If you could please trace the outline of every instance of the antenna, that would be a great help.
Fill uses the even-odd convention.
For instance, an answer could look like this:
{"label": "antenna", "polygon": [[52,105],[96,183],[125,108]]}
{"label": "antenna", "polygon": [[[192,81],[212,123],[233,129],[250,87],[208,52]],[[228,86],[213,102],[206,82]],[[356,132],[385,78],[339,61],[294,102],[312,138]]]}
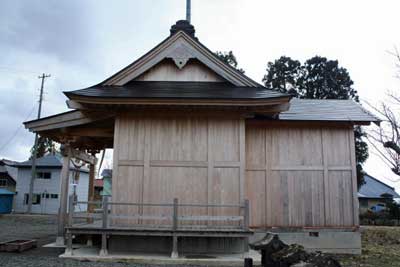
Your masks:
{"label": "antenna", "polygon": [[186,0],[186,19],[190,24],[191,22],[191,0]]}

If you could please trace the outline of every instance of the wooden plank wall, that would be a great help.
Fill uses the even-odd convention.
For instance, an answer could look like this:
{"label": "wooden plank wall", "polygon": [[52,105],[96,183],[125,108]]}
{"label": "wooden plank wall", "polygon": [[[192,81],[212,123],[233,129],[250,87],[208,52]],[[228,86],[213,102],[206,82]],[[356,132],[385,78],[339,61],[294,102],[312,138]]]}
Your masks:
{"label": "wooden plank wall", "polygon": [[358,224],[358,210],[356,180],[354,152],[354,137],[352,128],[342,128],[270,127],[246,126],[246,197],[250,200],[251,214],[251,227],[350,227]]}
{"label": "wooden plank wall", "polygon": [[[138,118],[128,114],[123,114],[116,119],[114,145],[114,174],[112,192],[112,200],[116,202],[173,203],[173,198],[178,198],[180,203],[199,204],[239,204],[244,198],[245,162],[245,119],[213,119],[201,118],[197,119],[189,118],[174,119],[160,118]],[[199,208],[182,208],[179,212],[185,215],[238,215],[238,209],[226,208],[222,210]],[[146,207],[141,210],[133,207],[129,208],[121,206],[112,210],[115,214],[138,213],[149,215],[170,214],[171,208]]]}
{"label": "wooden plank wall", "polygon": [[161,62],[146,72],[135,79],[135,80],[140,81],[184,81],[215,82],[224,82],[225,80],[219,76],[213,71],[207,67],[203,64],[196,60],[189,60],[185,66],[181,70],[176,66],[172,59],[166,59]]}

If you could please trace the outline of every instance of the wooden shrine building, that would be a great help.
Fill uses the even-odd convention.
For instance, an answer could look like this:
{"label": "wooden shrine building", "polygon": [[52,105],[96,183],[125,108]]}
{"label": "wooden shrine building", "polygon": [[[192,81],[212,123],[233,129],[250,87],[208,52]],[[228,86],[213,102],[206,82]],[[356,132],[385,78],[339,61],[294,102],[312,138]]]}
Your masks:
{"label": "wooden shrine building", "polygon": [[[352,100],[312,100],[294,99],[289,95],[269,90],[219,59],[196,38],[194,27],[186,21],[178,21],[171,29],[170,36],[139,59],[99,84],[80,90],[64,92],[68,99],[67,104],[71,111],[25,123],[26,128],[63,144],[65,156],[63,178],[67,177],[69,157],[77,157],[91,163],[91,177],[94,178],[95,153],[106,148],[113,148],[112,198],[104,197],[100,211],[94,208],[95,203],[91,201],[87,213],[75,212],[74,206],[80,203],[72,198],[67,208],[67,194],[62,195],[62,206],[60,210],[59,238],[67,238],[67,253],[71,253],[72,236],[86,235],[101,239],[101,255],[120,250],[144,251],[150,247],[151,251],[182,253],[238,252],[246,249],[248,237],[253,239],[268,231],[278,232],[284,241],[300,243],[311,249],[345,252],[360,252],[360,246],[354,134],[353,125],[367,125],[378,120]],[[63,192],[67,192],[68,183],[64,181]]]}

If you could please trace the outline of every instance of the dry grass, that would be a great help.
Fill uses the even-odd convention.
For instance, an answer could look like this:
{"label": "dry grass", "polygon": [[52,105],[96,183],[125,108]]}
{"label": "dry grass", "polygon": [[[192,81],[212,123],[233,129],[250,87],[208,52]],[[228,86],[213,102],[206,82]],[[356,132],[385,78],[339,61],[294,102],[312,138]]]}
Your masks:
{"label": "dry grass", "polygon": [[367,226],[369,227],[363,227],[362,232],[362,255],[352,256],[339,256],[340,261],[344,267],[382,267],[400,266],[400,227]]}

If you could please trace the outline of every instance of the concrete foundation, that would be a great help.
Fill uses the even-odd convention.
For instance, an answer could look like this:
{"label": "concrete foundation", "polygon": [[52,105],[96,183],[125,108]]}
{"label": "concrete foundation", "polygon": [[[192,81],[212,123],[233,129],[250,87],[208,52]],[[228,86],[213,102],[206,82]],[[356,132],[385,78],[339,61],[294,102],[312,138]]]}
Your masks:
{"label": "concrete foundation", "polygon": [[177,258],[172,258],[168,255],[158,254],[154,253],[150,254],[140,253],[110,253],[106,256],[100,255],[98,248],[90,247],[86,247],[78,249],[74,249],[72,255],[64,254],[60,255],[60,258],[66,258],[84,261],[109,262],[125,262],[135,264],[146,264],[169,265],[193,265],[216,266],[243,266],[244,258],[252,258],[255,265],[261,265],[261,255],[255,251],[250,251],[244,254],[243,253],[237,254],[211,254],[206,257],[198,257],[198,258],[182,255]]}
{"label": "concrete foundation", "polygon": [[[280,239],[287,244],[298,244],[303,246],[308,251],[320,251],[328,253],[353,254],[361,254],[361,236],[359,231],[335,231],[321,230],[311,231],[289,232],[269,230],[268,232],[270,232],[278,234]],[[256,231],[253,236],[250,237],[249,242],[251,243],[263,238],[267,232],[265,231]]]}
{"label": "concrete foundation", "polygon": [[[191,254],[218,254],[241,253],[247,251],[247,239],[234,237],[235,238],[223,237],[178,237],[178,253]],[[135,253],[139,252],[142,253],[160,253],[167,254],[172,252],[173,241],[172,237],[150,236],[111,236],[108,241],[110,253],[114,252]]]}

